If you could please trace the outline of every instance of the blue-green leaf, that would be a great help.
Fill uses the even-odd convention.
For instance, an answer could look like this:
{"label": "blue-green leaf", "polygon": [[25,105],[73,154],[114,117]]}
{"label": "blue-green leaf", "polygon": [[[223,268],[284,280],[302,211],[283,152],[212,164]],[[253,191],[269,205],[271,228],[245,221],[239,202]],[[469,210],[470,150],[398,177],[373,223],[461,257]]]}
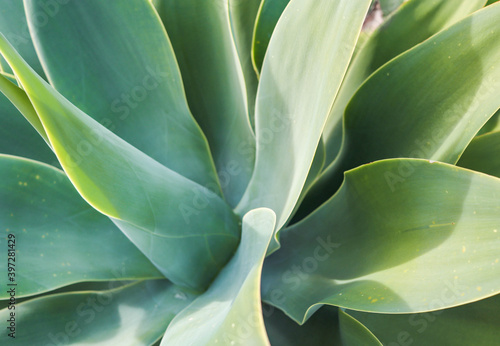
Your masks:
{"label": "blue-green leaf", "polygon": [[234,252],[239,239],[238,219],[227,204],[215,193],[167,168],[118,137],[77,108],[34,73],[0,34],[0,50],[11,66],[33,105],[46,132],[51,145],[66,173],[80,194],[95,208],[112,219],[129,238],[165,276],[175,283],[200,290],[205,288]]}
{"label": "blue-green leaf", "polygon": [[[185,97],[181,77],[171,45],[163,27],[152,5],[147,0],[130,0],[125,7],[120,1],[84,1],[72,0],[61,2],[49,0],[24,0],[27,18],[31,28],[34,43],[51,84],[67,99],[87,114],[120,137],[165,166],[200,184],[220,193],[216,174],[205,137],[191,115]],[[37,25],[41,14],[49,8],[54,14],[46,17],[43,25]]]}
{"label": "blue-green leaf", "polygon": [[184,310],[177,315],[169,326],[162,341],[162,345],[210,345],[214,344],[229,345],[269,345],[263,319],[260,297],[260,279],[262,267],[267,248],[271,240],[276,219],[274,214],[271,210],[263,208],[250,211],[243,217],[243,227],[241,243],[234,257],[220,273],[209,289]]}
{"label": "blue-green leaf", "polygon": [[350,309],[381,313],[410,313],[436,310],[475,301],[500,292],[500,256],[498,252],[500,245],[500,179],[447,164],[415,159],[391,159],[368,164],[347,172],[344,184],[334,196],[307,218],[285,230],[281,234],[282,248],[267,259],[263,271],[263,299],[284,311],[299,323],[304,321],[322,304],[330,304]]}
{"label": "blue-green leaf", "polygon": [[[125,346],[150,345],[160,338],[173,317],[193,300],[196,295],[173,285],[166,280],[150,280],[114,289],[111,285],[107,291],[86,291],[53,295],[35,299],[16,305],[15,311],[6,309],[0,310],[0,317],[2,321],[8,321],[11,317],[13,312],[16,323],[14,344],[27,345],[59,345],[63,344],[94,345],[121,345]],[[7,329],[0,334],[0,344],[9,346],[13,340],[7,333],[11,331]]]}
{"label": "blue-green leaf", "polygon": [[[6,37],[20,54],[36,72],[39,75],[45,78],[44,72],[36,53],[31,37],[24,9],[23,1],[17,0],[15,1],[7,1],[3,2],[0,11],[0,33]],[[54,15],[53,8],[61,6],[57,1],[52,1],[37,13],[37,19],[34,24],[39,27],[45,25],[49,18]],[[11,73],[12,71],[7,63],[1,58],[0,67],[5,71]]]}
{"label": "blue-green leaf", "polygon": [[255,138],[250,125],[248,110],[248,103],[256,101],[248,99],[244,76],[232,30],[229,0],[206,1],[192,0],[155,0],[154,2],[169,34],[178,59],[189,102],[189,106],[208,139],[224,194],[229,204],[234,207],[240,199],[250,179],[254,165],[255,145]]}
{"label": "blue-green leaf", "polygon": [[489,6],[472,14],[410,50],[393,59],[370,76],[357,91],[345,109],[344,122],[344,137],[340,154],[313,185],[304,202],[302,217],[332,196],[341,184],[345,171],[366,163],[380,159],[402,157],[424,158],[454,164],[476,134],[500,106],[500,51],[500,4]]}
{"label": "blue-green leaf", "polygon": [[[279,21],[272,37],[262,71],[257,98],[256,121],[257,156],[255,169],[249,185],[236,210],[241,214],[258,207],[268,207],[276,212],[278,230],[282,227],[292,212],[304,185],[314,157],[328,113],[332,105],[354,49],[359,32],[370,1],[366,0],[355,2],[344,0],[338,1],[292,0],[285,10]],[[270,250],[277,248],[275,243]]]}
{"label": "blue-green leaf", "polygon": [[[7,250],[6,234],[12,234],[15,239],[15,259],[17,290],[16,298],[37,294],[82,281],[122,280],[162,278],[160,273],[108,218],[97,212],[80,197],[64,173],[48,165],[17,157],[0,155],[0,218],[3,228],[0,243]],[[1,290],[0,299],[9,299],[8,290]],[[2,266],[0,272],[3,278],[7,277],[7,266]]]}

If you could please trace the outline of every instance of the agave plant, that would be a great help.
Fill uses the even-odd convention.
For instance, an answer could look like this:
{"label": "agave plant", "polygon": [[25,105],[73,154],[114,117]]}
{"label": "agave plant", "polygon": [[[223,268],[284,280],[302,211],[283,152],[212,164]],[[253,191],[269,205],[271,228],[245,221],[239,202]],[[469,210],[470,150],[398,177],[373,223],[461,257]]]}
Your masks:
{"label": "agave plant", "polygon": [[[498,112],[500,101],[500,5],[480,0],[414,0],[404,1],[336,0],[107,0],[28,0],[3,2],[0,12],[1,93],[0,180],[0,214],[3,228],[1,278],[1,344],[38,345],[92,344],[121,345],[495,345],[500,339],[500,129]],[[374,4],[382,9],[383,23],[374,31],[363,25],[373,14]]]}

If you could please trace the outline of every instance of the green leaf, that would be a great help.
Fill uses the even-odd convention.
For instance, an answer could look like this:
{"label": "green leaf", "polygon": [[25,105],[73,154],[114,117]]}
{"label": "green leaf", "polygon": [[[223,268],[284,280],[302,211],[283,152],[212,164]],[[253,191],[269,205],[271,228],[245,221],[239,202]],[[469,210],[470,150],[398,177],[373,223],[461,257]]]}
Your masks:
{"label": "green leaf", "polygon": [[325,160],[325,149],[324,142],[321,137],[313,159],[308,175],[301,192],[299,198],[294,207],[294,209],[290,215],[289,220],[285,224],[289,224],[289,221],[293,222],[293,218],[295,214],[300,207],[303,200],[306,196],[309,188],[315,181],[320,175],[324,166]]}
{"label": "green leaf", "polygon": [[[19,53],[37,73],[45,79],[45,75],[32,42],[24,8],[23,1],[10,1],[2,3],[0,10],[0,33],[4,35],[11,43]],[[37,13],[37,20],[35,24],[38,27],[44,26],[51,16],[50,6],[46,6]],[[12,73],[12,71],[7,63],[2,60],[1,66],[4,71]]]}
{"label": "green leaf", "polygon": [[[51,83],[61,94],[80,109],[123,139],[167,167],[204,186],[208,186],[214,191],[220,193],[216,175],[206,139],[190,114],[185,97],[181,78],[172,48],[161,23],[151,4],[145,0],[129,0],[126,7],[118,1],[71,1],[57,2],[46,0],[25,0],[25,4],[28,21],[32,29],[33,40]],[[48,14],[44,25],[37,25],[44,11]]]}
{"label": "green leaf", "polygon": [[[97,212],[80,197],[63,172],[45,164],[17,157],[0,155],[0,217],[2,221],[3,231],[14,235],[16,244],[16,280],[18,284],[16,298],[53,290],[59,287],[82,281],[122,280],[162,278],[161,274],[154,267],[133,245],[108,218]],[[6,290],[1,290],[0,299],[8,299],[9,295]],[[1,276],[7,278],[7,266],[2,266]],[[7,242],[3,235],[1,242],[7,249]]]}
{"label": "green leaf", "polygon": [[[303,345],[342,345],[346,346],[371,345],[381,345],[377,339],[369,330],[347,313],[335,307],[329,306],[324,306],[312,315],[310,319],[306,321],[304,325],[300,326],[295,322],[290,319],[280,311],[271,306],[264,305],[264,319],[269,339],[272,345],[302,346]],[[283,300],[287,297],[281,297]]]}
{"label": "green leaf", "polygon": [[[377,69],[393,58],[430,37],[436,33],[453,24],[472,12],[481,8],[486,0],[466,0],[450,1],[428,0],[411,0],[407,2],[376,30],[370,37],[350,66],[330,114],[323,134],[326,144],[327,157],[325,164],[329,165],[336,157],[340,149],[343,137],[342,120],[347,104],[361,84]],[[409,78],[405,82],[405,89],[417,88],[418,79]],[[399,91],[401,82],[391,80],[392,85],[388,86],[395,91]],[[449,46],[446,52],[455,55],[452,51],[458,48]],[[382,8],[391,1],[384,1],[380,3]],[[430,61],[424,61],[421,66],[428,66]],[[442,66],[433,61],[432,66]],[[392,101],[383,99],[383,103]],[[450,64],[445,59],[445,65]],[[412,83],[406,83],[409,79]],[[434,56],[428,58],[433,59]]]}
{"label": "green leaf", "polygon": [[287,7],[276,27],[262,71],[257,98],[256,121],[257,156],[255,169],[249,185],[236,210],[241,214],[257,207],[268,207],[277,213],[277,230],[281,228],[290,215],[300,195],[313,160],[327,116],[348,65],[366,12],[371,1],[365,0],[354,3],[346,0],[331,2],[303,1],[293,0]]}
{"label": "green leaf", "polygon": [[2,75],[0,75],[0,89],[4,95],[18,109],[48,145],[52,148],[46,132],[30,100],[25,91],[14,84],[12,82]]}
{"label": "green leaf", "polygon": [[242,67],[245,80],[250,121],[254,127],[254,120],[255,104],[258,82],[257,75],[252,62],[252,52],[254,28],[258,12],[262,1],[260,0],[229,0],[229,12],[232,32]]}
{"label": "green leaf", "polygon": [[490,132],[500,131],[500,108],[488,121],[477,134],[477,136],[479,136],[487,133]]}
{"label": "green leaf", "polygon": [[484,124],[500,106],[498,94],[500,87],[500,43],[500,4],[480,10],[389,62],[367,79],[351,100],[344,114],[344,138],[340,154],[312,187],[301,215],[305,215],[333,195],[340,185],[345,171],[365,163],[385,158],[402,157],[424,158],[455,164],[468,144]]}
{"label": "green leaf", "polygon": [[269,344],[263,321],[260,297],[260,279],[263,261],[272,236],[276,220],[274,212],[268,209],[263,208],[249,211],[243,218],[243,227],[241,243],[235,255],[214,281],[208,291],[199,297],[190,305],[176,316],[168,328],[162,341],[162,345],[210,345],[218,343],[225,345],[241,344],[248,345],[265,345]]}
{"label": "green leaf", "polygon": [[156,0],[154,2],[170,37],[177,56],[185,85],[190,108],[208,139],[225,196],[229,204],[234,207],[240,199],[250,179],[254,165],[255,139],[250,125],[247,107],[251,100],[247,100],[247,93],[244,81],[244,75],[238,55],[237,46],[233,40],[230,22],[230,14],[228,0],[212,1],[186,0]]}
{"label": "green leaf", "polygon": [[469,145],[461,157],[457,164],[462,167],[481,172],[495,176],[500,178],[500,132],[493,132],[480,136],[476,137]]}
{"label": "green leaf", "polygon": [[64,170],[83,198],[95,208],[112,219],[128,237],[171,282],[200,290],[205,288],[224,264],[228,261],[237,245],[239,238],[238,219],[227,204],[216,194],[160,164],[118,137],[77,108],[35,74],[1,35],[0,50],[13,69],[30,99],[47,133],[50,142]]}
{"label": "green leaf", "polygon": [[488,346],[496,344],[500,338],[500,316],[498,312],[500,308],[500,294],[493,297],[450,309],[441,310],[420,314],[373,314],[351,311],[349,313],[365,324],[386,345],[396,344],[401,345],[407,344],[422,345],[467,345]]}
{"label": "green leaf", "polygon": [[[55,290],[54,290],[31,296],[23,297],[21,298],[17,296],[15,298],[16,304],[22,303],[32,299],[36,299],[47,296],[55,294],[75,292],[84,291],[103,291],[128,285],[136,281],[127,280],[123,281],[114,279],[116,280],[110,281],[102,281],[80,282],[61,287]],[[4,300],[0,300],[0,310],[6,308],[10,305],[10,301],[6,299]]]}
{"label": "green leaf", "polygon": [[339,320],[341,335],[342,345],[347,346],[370,345],[382,345],[375,335],[360,322],[350,315],[349,313],[345,312],[340,308],[338,311],[339,316]]}
{"label": "green leaf", "polygon": [[252,46],[252,59],[255,70],[258,74],[260,74],[267,49],[273,32],[280,17],[290,0],[262,0],[256,20]]}
{"label": "green leaf", "polygon": [[396,10],[402,5],[405,0],[380,0],[380,6],[384,16],[388,16],[389,15]]}
{"label": "green leaf", "polygon": [[[336,194],[306,219],[282,232],[282,248],[266,260],[263,272],[263,300],[283,310],[296,321],[301,322],[317,309],[317,304],[330,304],[350,309],[387,313],[404,313],[428,311],[468,303],[500,292],[500,257],[497,250],[500,246],[500,179],[446,164],[417,159],[392,159],[372,163],[347,172],[344,184]],[[286,296],[286,300],[278,300],[278,296]]]}
{"label": "green leaf", "polygon": [[[30,124],[4,95],[0,93],[0,122],[2,125],[0,128],[0,153],[25,157],[40,161],[57,166],[59,165],[56,157],[48,145]],[[3,84],[2,76],[0,76],[0,84]],[[31,106],[30,102],[28,105]]]}
{"label": "green leaf", "polygon": [[306,345],[341,345],[338,319],[338,308],[330,306],[325,306],[318,310],[305,324],[301,326],[289,318],[282,312],[269,305],[264,305],[263,310],[265,325],[271,345],[301,346]]}
{"label": "green leaf", "polygon": [[[140,345],[150,345],[160,338],[171,319],[195,298],[193,294],[173,285],[166,280],[150,280],[116,289],[98,292],[86,291],[82,292],[53,295],[36,299],[17,305],[15,311],[4,309],[0,311],[0,318],[4,321],[8,321],[11,317],[10,313],[15,313],[16,328],[15,342],[22,345],[75,344]],[[0,333],[0,344],[10,344],[13,340],[7,335],[8,329]]]}

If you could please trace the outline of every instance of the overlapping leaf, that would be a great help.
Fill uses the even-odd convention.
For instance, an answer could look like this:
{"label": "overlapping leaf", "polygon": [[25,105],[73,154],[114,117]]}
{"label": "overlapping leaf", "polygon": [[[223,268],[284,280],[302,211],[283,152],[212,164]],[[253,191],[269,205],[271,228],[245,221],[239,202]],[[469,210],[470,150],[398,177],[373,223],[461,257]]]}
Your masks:
{"label": "overlapping leaf", "polygon": [[339,322],[341,334],[342,345],[347,346],[356,346],[360,345],[375,346],[382,346],[382,343],[375,337],[371,331],[367,329],[364,325],[348,313],[339,308],[338,315],[339,313]]}
{"label": "overlapping leaf", "polygon": [[93,206],[101,212],[113,218],[113,220],[130,239],[153,263],[164,275],[175,283],[199,289],[206,287],[234,251],[239,239],[238,220],[227,204],[214,193],[158,163],[115,135],[77,108],[35,74],[1,35],[0,50],[11,66],[33,105],[47,133],[50,143],[66,173],[81,195]]}
{"label": "overlapping leaf", "polygon": [[190,107],[208,139],[225,196],[230,205],[235,206],[243,194],[253,170],[255,150],[255,139],[251,129],[247,110],[248,102],[255,102],[247,98],[244,75],[238,55],[237,47],[234,41],[230,19],[229,0],[213,1],[185,0],[155,0],[155,4],[172,41],[186,87]]}
{"label": "overlapping leaf", "polygon": [[[264,312],[264,318],[269,339],[272,345],[302,346],[306,344],[311,345],[341,345],[345,346],[372,345],[380,345],[376,337],[365,327],[358,321],[351,316],[336,307],[328,306],[324,306],[312,315],[310,319],[300,326],[295,322],[290,319],[280,311],[270,306],[265,306],[268,308]],[[287,300],[283,295],[280,299]]]}
{"label": "overlapping leaf", "polygon": [[[381,66],[396,56],[430,37],[436,33],[458,21],[472,12],[481,8],[486,0],[466,0],[450,1],[428,0],[411,0],[406,3],[388,20],[379,27],[370,37],[350,66],[328,119],[324,132],[327,155],[326,159],[327,165],[331,163],[338,153],[342,142],[342,119],[346,106],[353,95],[366,78]],[[385,1],[381,3],[382,9],[387,6],[393,6],[389,3],[401,3],[401,1]],[[412,88],[415,82],[411,82],[408,88]],[[394,83],[393,88],[397,89],[400,86]]]}
{"label": "overlapping leaf", "polygon": [[[376,162],[347,172],[345,182],[336,195],[306,219],[282,232],[282,249],[267,259],[263,272],[263,299],[283,310],[300,323],[318,308],[314,304],[330,304],[357,310],[390,313],[406,313],[426,311],[455,306],[477,300],[500,292],[500,257],[498,251],[500,244],[500,179],[446,164],[416,159],[392,159]],[[283,301],[277,300],[280,295],[288,298]]]}
{"label": "overlapping leaf", "polygon": [[274,212],[268,209],[262,208],[251,211],[244,216],[243,220],[242,241],[235,255],[206,292],[176,316],[168,328],[162,341],[162,345],[210,345],[214,344],[231,345],[265,345],[269,344],[264,325],[260,296],[260,275],[267,248],[272,236],[276,220]]}
{"label": "overlapping leaf", "polygon": [[405,0],[380,0],[380,6],[384,16],[387,16],[396,10],[404,1]]}
{"label": "overlapping leaf", "polygon": [[[301,326],[289,318],[281,311],[269,305],[264,305],[263,311],[266,328],[271,345],[301,346],[306,344],[313,345],[341,345],[340,336],[338,311],[337,307],[325,306],[318,310],[305,324]],[[285,299],[285,297],[279,297]]]}
{"label": "overlapping leaf", "polygon": [[417,345],[429,345],[433,344],[440,345],[482,345],[487,346],[496,344],[500,338],[500,317],[498,313],[500,306],[500,295],[450,309],[442,310],[421,314],[371,314],[353,311],[348,312],[362,322],[387,345],[394,343],[409,343]]}
{"label": "overlapping leaf", "polygon": [[[16,242],[16,280],[18,284],[16,298],[40,293],[73,283],[83,281],[123,280],[136,279],[161,278],[162,276],[146,258],[130,242],[110,220],[90,207],[77,193],[65,175],[60,171],[47,165],[17,157],[0,155],[0,218],[5,231],[14,235]],[[0,299],[10,298],[6,289],[0,293]],[[7,278],[6,270],[6,266],[2,266],[2,276]],[[2,243],[6,246],[4,237]]]}
{"label": "overlapping leaf", "polygon": [[349,1],[321,2],[310,0],[301,1],[293,0],[287,7],[276,27],[268,49],[267,57],[262,70],[256,105],[256,129],[257,149],[256,166],[250,183],[236,210],[241,214],[257,207],[268,207],[277,213],[277,229],[281,228],[291,213],[300,195],[317,148],[325,121],[351,57],[369,2],[363,1],[354,3]]}
{"label": "overlapping leaf", "polygon": [[252,55],[252,59],[255,70],[258,74],[260,74],[265,56],[272,34],[279,19],[284,10],[290,1],[291,0],[262,0],[255,24],[255,28],[253,40]]}
{"label": "overlapping leaf", "polygon": [[[160,338],[173,317],[193,300],[197,296],[172,284],[165,280],[152,280],[134,284],[120,288],[97,292],[88,291],[53,295],[36,299],[17,305],[15,311],[16,328],[15,342],[23,345],[48,344],[137,345],[150,345]],[[0,343],[5,344],[11,344],[12,340],[7,333],[8,329],[0,334]],[[4,321],[9,320],[11,311],[4,309],[0,311],[0,318]]]}
{"label": "overlapping leaf", "polygon": [[500,178],[500,131],[489,133],[476,137],[469,145],[456,165],[470,169],[492,175]]}
{"label": "overlapping leaf", "polygon": [[[216,174],[205,137],[192,117],[188,108],[179,71],[171,45],[162,25],[151,4],[145,0],[129,0],[126,7],[118,1],[83,1],[73,0],[62,2],[43,0],[26,0],[24,3],[35,46],[51,83],[62,95],[87,114],[120,137],[165,166],[214,191],[220,193]],[[36,25],[41,17],[49,8],[52,12],[41,25]]]}
{"label": "overlapping leaf", "polygon": [[253,63],[251,58],[252,53],[254,30],[257,16],[262,0],[229,0],[229,11],[233,38],[235,42],[240,62],[242,67],[245,80],[247,96],[247,100],[250,120],[254,127],[254,123],[255,101],[258,83],[257,74],[253,67]]}
{"label": "overlapping leaf", "polygon": [[[0,94],[0,118],[2,125],[0,128],[0,153],[15,155],[33,159],[57,166],[58,162],[56,157],[48,145],[39,135],[33,127],[21,114],[11,102],[2,94]],[[5,82],[10,83],[0,76],[0,84]],[[31,103],[27,102],[24,104],[32,108]],[[13,85],[12,88],[14,90],[18,88]]]}
{"label": "overlapping leaf", "polygon": [[[0,75],[0,89],[4,95],[1,99],[5,101],[5,97],[22,113],[25,118],[32,126],[49,146],[51,148],[52,148],[45,129],[28,97],[24,91],[2,75]],[[16,112],[11,112],[14,113],[8,115],[16,115]]]}
{"label": "overlapping leaf", "polygon": [[375,160],[394,157],[410,157],[431,159],[455,164],[468,144],[485,123],[500,106],[500,67],[497,63],[500,59],[500,4],[489,6],[473,14],[391,61],[371,76],[354,95],[346,109],[344,124],[344,139],[340,154],[314,185],[306,199],[302,217],[329,198],[340,187],[344,171]]}
{"label": "overlapping leaf", "polygon": [[[23,1],[8,1],[2,3],[0,10],[0,31],[11,43],[20,54],[37,73],[40,76],[45,77],[44,72],[36,53],[31,37],[23,5]],[[37,20],[32,25],[39,27],[45,25],[53,13],[53,7],[60,5],[56,2],[51,2],[40,11],[37,15]],[[12,71],[3,58],[0,58],[0,69],[11,73]]]}
{"label": "overlapping leaf", "polygon": [[482,128],[478,133],[477,136],[491,132],[500,131],[500,108],[488,121]]}

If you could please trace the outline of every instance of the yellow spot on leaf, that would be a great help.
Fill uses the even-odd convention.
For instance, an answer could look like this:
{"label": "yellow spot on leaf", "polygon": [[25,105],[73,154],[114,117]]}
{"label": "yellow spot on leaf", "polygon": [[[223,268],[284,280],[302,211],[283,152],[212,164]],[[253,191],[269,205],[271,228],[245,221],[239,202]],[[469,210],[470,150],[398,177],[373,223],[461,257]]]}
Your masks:
{"label": "yellow spot on leaf", "polygon": [[477,291],[481,291],[483,289],[479,286],[475,289],[477,289]]}
{"label": "yellow spot on leaf", "polygon": [[57,273],[56,275],[54,272],[53,277],[57,277]]}
{"label": "yellow spot on leaf", "polygon": [[40,178],[39,174],[38,176],[37,174],[35,177],[36,180],[39,180]]}
{"label": "yellow spot on leaf", "polygon": [[378,300],[379,299],[374,299],[370,302],[372,303],[376,303]]}
{"label": "yellow spot on leaf", "polygon": [[462,253],[465,253],[466,251],[466,247],[464,246],[462,246]]}

